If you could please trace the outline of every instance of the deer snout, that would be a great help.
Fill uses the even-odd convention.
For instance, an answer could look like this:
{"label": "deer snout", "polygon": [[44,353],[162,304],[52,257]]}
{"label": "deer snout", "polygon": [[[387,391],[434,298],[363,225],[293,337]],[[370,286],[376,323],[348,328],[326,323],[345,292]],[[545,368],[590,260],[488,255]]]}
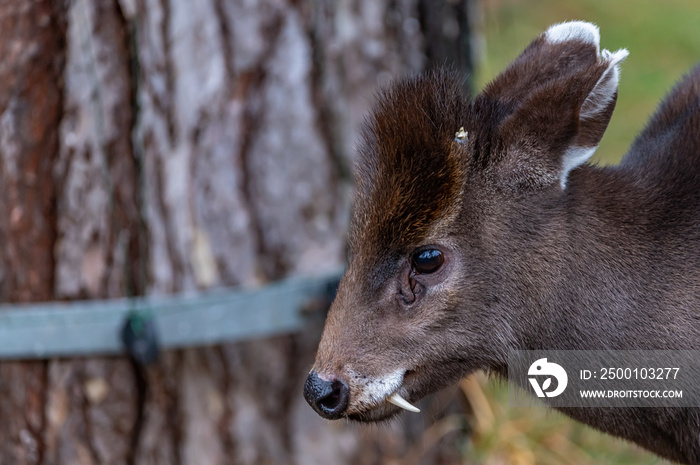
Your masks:
{"label": "deer snout", "polygon": [[310,405],[318,414],[327,419],[337,419],[343,416],[348,407],[349,393],[349,389],[346,383],[338,379],[328,380],[322,379],[315,371],[311,371],[306,381],[304,388],[304,396],[306,400]]}

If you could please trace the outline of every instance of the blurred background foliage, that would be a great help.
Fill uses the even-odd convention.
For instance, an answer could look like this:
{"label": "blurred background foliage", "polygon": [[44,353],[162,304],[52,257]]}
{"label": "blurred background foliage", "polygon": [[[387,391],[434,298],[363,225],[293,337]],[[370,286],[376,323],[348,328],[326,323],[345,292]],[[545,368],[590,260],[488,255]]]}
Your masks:
{"label": "blurred background foliage", "polygon": [[461,382],[460,387],[470,404],[472,412],[468,420],[471,427],[471,435],[464,449],[465,464],[502,465],[585,465],[604,464],[627,465],[671,465],[665,461],[633,444],[609,436],[570,419],[557,411],[539,406],[527,407],[509,407],[507,387],[505,383],[488,379],[484,374],[480,373]]}
{"label": "blurred background foliage", "polygon": [[[695,0],[669,0],[661,2],[654,0],[619,1],[597,0],[560,1],[554,0],[482,0],[483,18],[475,83],[478,91],[509,64],[530,41],[552,24],[568,20],[580,19],[596,23],[601,29],[601,47],[612,51],[626,47],[631,54],[623,64],[617,106],[610,125],[593,159],[596,164],[616,164],[626,152],[634,138],[642,129],[660,101],[676,82],[700,60],[700,4]],[[466,463],[490,464],[668,464],[634,445],[608,436],[573,421],[555,411],[542,408],[509,408],[506,384],[487,380],[485,376],[479,375],[462,382],[460,387],[471,405],[470,421],[472,434],[464,449]]]}

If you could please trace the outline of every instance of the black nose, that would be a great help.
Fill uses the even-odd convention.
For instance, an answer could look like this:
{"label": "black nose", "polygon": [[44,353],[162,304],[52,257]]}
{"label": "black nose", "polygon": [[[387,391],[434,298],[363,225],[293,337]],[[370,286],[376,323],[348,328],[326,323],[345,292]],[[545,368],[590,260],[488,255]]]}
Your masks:
{"label": "black nose", "polygon": [[304,396],[306,400],[318,414],[327,419],[337,419],[342,417],[348,406],[349,390],[348,386],[343,382],[337,379],[332,381],[325,381],[318,376],[315,371],[312,371],[307,378],[304,388]]}

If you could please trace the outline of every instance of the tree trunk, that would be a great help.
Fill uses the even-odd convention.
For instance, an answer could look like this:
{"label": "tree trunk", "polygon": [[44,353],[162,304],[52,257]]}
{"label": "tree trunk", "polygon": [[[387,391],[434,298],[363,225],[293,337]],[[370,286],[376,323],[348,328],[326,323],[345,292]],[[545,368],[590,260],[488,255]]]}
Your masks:
{"label": "tree trunk", "polygon": [[[0,216],[0,299],[5,302],[83,299],[177,292],[224,286],[261,284],[291,275],[338,267],[344,259],[344,234],[348,216],[352,146],[374,90],[392,77],[416,71],[453,53],[445,43],[430,48],[424,38],[436,35],[436,8],[466,12],[466,3],[407,0],[312,0],[293,2],[278,0],[73,0],[69,2],[13,0],[0,3]],[[321,325],[311,325],[304,333],[242,343],[166,352],[155,366],[142,368],[119,356],[0,364],[0,464],[295,464],[420,462],[425,428],[445,415],[441,396],[424,405],[430,413],[384,427],[368,428],[322,421],[303,401],[300,390],[315,351]],[[428,463],[448,463],[456,457],[458,437],[452,434],[451,446],[421,456]],[[449,34],[466,35],[464,18],[458,15]]]}

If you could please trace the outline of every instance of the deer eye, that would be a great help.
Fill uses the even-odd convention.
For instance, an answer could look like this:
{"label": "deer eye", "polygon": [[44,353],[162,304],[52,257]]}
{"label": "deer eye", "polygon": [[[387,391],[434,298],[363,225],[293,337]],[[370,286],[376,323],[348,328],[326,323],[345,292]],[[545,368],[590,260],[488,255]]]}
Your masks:
{"label": "deer eye", "polygon": [[414,272],[418,274],[430,274],[435,272],[442,266],[444,259],[442,252],[436,249],[423,249],[413,253],[411,257],[411,265]]}

